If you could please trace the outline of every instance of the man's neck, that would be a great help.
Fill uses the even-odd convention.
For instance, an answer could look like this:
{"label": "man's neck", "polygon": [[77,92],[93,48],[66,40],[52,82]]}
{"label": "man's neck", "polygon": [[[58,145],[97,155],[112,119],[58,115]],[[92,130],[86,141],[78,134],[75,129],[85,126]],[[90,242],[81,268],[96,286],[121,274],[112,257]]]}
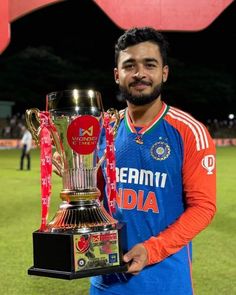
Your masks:
{"label": "man's neck", "polygon": [[158,99],[150,103],[145,105],[139,106],[134,105],[127,102],[129,115],[131,120],[134,125],[141,125],[139,126],[147,125],[151,122],[153,121],[153,120],[157,115],[160,111],[162,107],[162,102],[160,98],[158,98]]}

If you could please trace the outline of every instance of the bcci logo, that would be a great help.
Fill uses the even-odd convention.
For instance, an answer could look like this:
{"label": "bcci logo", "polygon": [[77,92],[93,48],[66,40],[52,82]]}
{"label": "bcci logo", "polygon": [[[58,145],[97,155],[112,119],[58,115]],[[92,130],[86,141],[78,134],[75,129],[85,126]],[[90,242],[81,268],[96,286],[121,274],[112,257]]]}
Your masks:
{"label": "bcci logo", "polygon": [[160,161],[164,160],[168,158],[170,154],[170,147],[166,142],[160,141],[158,142],[156,142],[151,148],[151,153],[152,157],[156,160],[160,160]]}

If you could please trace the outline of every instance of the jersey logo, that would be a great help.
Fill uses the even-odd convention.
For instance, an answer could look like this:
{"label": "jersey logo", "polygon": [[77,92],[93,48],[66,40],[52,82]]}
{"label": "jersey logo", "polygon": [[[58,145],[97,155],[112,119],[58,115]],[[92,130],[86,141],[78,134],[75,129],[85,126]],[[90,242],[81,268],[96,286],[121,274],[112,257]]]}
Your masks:
{"label": "jersey logo", "polygon": [[164,160],[168,158],[170,154],[170,147],[167,143],[162,141],[157,141],[151,148],[151,154],[154,159],[160,161]]}
{"label": "jersey logo", "polygon": [[213,174],[212,170],[213,171],[215,167],[215,159],[214,155],[208,155],[206,156],[202,159],[202,164],[203,168],[207,170],[207,174],[209,175]]}
{"label": "jersey logo", "polygon": [[128,188],[125,189],[119,188],[119,192],[117,192],[116,199],[117,205],[121,208],[128,210],[133,210],[135,209],[139,211],[148,212],[149,210],[153,212],[154,213],[159,213],[159,208],[157,198],[155,192],[151,191],[150,191],[146,194],[144,190],[138,190],[138,192],[132,189],[128,189]]}

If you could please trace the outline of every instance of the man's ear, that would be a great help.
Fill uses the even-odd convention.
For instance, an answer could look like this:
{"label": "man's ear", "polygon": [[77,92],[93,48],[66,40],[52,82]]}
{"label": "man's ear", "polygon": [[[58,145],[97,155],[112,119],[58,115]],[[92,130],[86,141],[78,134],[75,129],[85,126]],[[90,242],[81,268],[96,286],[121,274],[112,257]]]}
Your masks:
{"label": "man's ear", "polygon": [[119,84],[119,78],[118,69],[116,68],[114,68],[114,78],[116,83]]}
{"label": "man's ear", "polygon": [[169,68],[168,65],[165,65],[163,68],[163,75],[162,73],[163,79],[164,84],[166,81],[167,81],[169,72]]}

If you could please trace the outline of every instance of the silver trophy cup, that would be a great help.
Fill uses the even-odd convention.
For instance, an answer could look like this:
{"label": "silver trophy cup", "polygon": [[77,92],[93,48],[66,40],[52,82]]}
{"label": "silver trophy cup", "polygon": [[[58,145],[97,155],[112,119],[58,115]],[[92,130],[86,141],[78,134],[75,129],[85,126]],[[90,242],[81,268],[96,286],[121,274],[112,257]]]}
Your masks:
{"label": "silver trophy cup", "polygon": [[[60,195],[62,202],[53,219],[48,223],[44,231],[36,230],[33,235],[34,266],[28,270],[28,274],[66,279],[71,279],[109,273],[126,271],[127,267],[122,260],[124,226],[120,224],[105,210],[100,199],[101,193],[97,186],[97,173],[100,166],[106,157],[106,153],[98,162],[98,143],[104,123],[104,112],[102,103],[101,94],[97,91],[82,89],[74,89],[48,93],[47,102],[51,125],[50,133],[55,151],[52,163],[62,179],[62,189]],[[35,141],[39,144],[40,124],[40,111],[36,109],[28,109],[26,113],[26,121]],[[114,109],[109,109],[107,112],[111,118],[115,118],[113,130],[115,136],[119,123],[119,113]]]}

